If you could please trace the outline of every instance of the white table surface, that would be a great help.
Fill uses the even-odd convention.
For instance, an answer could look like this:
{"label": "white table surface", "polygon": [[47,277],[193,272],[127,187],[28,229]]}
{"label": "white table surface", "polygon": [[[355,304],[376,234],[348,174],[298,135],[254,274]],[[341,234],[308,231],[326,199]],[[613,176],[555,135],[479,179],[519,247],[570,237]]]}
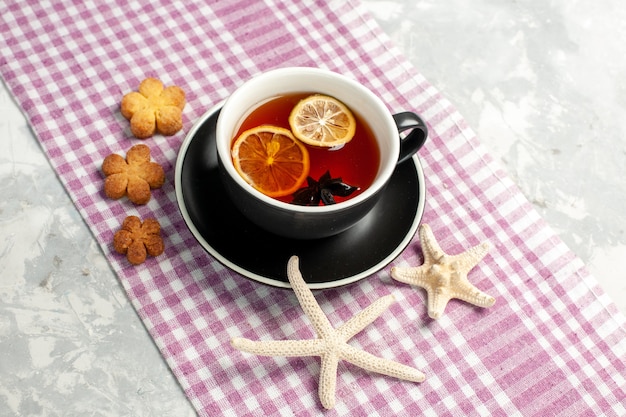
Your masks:
{"label": "white table surface", "polygon": [[[626,8],[621,0],[530,0],[517,2],[408,0],[364,1],[379,23],[420,72],[450,100],[550,226],[585,263],[622,312],[626,313],[626,27]],[[0,416],[191,416],[195,413],[127,299],[117,279],[83,221],[56,176],[17,106],[3,84],[0,89],[0,392]]]}

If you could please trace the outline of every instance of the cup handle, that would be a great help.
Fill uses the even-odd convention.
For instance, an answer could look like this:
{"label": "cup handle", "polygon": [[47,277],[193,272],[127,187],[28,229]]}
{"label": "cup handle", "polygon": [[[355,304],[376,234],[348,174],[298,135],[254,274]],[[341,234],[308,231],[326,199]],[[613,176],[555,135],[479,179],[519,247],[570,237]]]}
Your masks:
{"label": "cup handle", "polygon": [[428,128],[421,118],[416,114],[412,112],[403,112],[392,115],[397,127],[399,133],[409,130],[413,130],[404,137],[400,137],[401,142],[400,155],[397,163],[399,164],[409,159],[422,147],[426,140],[428,135]]}

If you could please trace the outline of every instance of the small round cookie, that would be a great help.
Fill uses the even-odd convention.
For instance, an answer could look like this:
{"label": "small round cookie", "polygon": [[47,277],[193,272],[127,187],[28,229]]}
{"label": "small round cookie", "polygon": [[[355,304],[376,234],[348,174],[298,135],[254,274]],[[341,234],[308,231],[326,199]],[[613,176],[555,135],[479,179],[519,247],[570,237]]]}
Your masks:
{"label": "small round cookie", "polygon": [[143,139],[153,136],[155,132],[168,136],[173,135],[183,128],[182,111],[186,103],[184,90],[177,86],[171,86],[165,87],[161,81],[155,78],[146,78],[140,84],[138,89],[123,96],[120,109],[123,116],[130,121],[130,128],[133,135],[138,138]]}
{"label": "small round cookie", "polygon": [[153,256],[157,256],[163,253],[164,249],[164,244],[160,234],[160,224],[156,219],[148,218],[142,222],[137,216],[128,216],[123,222],[121,229],[115,233],[113,243],[115,251],[121,254],[125,254],[129,262],[134,265],[138,265],[144,262],[148,255]]}
{"label": "small round cookie", "polygon": [[104,191],[109,198],[118,199],[126,195],[134,203],[140,205],[146,204],[151,199],[151,189],[159,188],[164,184],[165,178],[165,174],[163,169],[158,163],[150,161],[150,148],[142,143],[134,146],[127,152],[126,159],[116,154],[111,154],[104,159],[102,166],[102,170],[105,176]]}

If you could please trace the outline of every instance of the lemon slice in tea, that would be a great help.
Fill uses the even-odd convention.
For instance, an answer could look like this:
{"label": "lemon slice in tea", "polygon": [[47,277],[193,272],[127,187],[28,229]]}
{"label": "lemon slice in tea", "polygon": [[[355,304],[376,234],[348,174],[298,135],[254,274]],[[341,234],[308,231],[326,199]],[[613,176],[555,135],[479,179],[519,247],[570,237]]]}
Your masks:
{"label": "lemon slice in tea", "polygon": [[320,147],[335,147],[347,143],[353,138],[356,128],[356,121],[350,109],[340,101],[330,96],[315,94],[301,100],[292,110],[289,117],[289,123],[294,136],[307,144]]}
{"label": "lemon slice in tea", "polygon": [[234,142],[231,153],[235,168],[245,181],[264,194],[273,197],[280,197],[289,195],[295,192],[305,181],[309,172],[310,165],[309,154],[304,144],[297,140],[289,130],[275,126],[263,125],[243,132]]}

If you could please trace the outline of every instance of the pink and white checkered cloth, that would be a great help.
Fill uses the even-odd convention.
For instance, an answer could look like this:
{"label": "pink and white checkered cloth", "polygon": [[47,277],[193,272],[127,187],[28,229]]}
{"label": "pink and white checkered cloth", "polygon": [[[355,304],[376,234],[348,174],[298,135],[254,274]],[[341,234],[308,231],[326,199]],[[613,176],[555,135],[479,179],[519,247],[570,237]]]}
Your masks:
{"label": "pink and white checkered cloth", "polygon": [[[626,323],[583,265],[551,231],[481,145],[459,114],[396,50],[357,0],[325,0],[294,2],[280,0],[109,2],[57,1],[44,6],[37,0],[5,0],[0,7],[0,72],[27,117],[59,177],[121,280],[134,306],[199,415],[312,415],[322,411],[317,396],[319,360],[312,358],[269,358],[241,353],[230,347],[230,338],[238,336],[264,340],[310,338],[313,331],[292,293],[249,281],[219,263],[199,246],[186,226],[177,206],[174,187],[174,164],[185,133],[204,112],[254,74],[280,66],[319,66],[349,75],[379,94],[393,112],[410,109],[419,112],[429,123],[431,137],[420,153],[428,183],[425,217],[447,253],[458,253],[482,241],[490,241],[494,248],[469,275],[474,285],[497,298],[496,306],[483,310],[452,300],[438,322],[427,318],[424,291],[391,281],[388,268],[347,287],[316,292],[316,299],[336,326],[379,297],[393,291],[399,301],[350,342],[357,347],[423,370],[428,378],[421,385],[372,374],[342,362],[339,366],[335,415],[365,415],[626,416]],[[118,111],[122,95],[135,89],[145,76],[159,77],[166,85],[177,84],[187,92],[183,131],[172,137],[156,136],[147,140],[155,160],[164,166],[168,180],[146,206],[135,206],[125,199],[114,201],[103,197],[102,159],[110,153],[124,154],[137,140],[130,137],[128,123]],[[135,268],[111,249],[112,236],[128,214],[159,219],[166,244],[166,253]],[[406,266],[422,263],[417,239],[392,264]]]}

